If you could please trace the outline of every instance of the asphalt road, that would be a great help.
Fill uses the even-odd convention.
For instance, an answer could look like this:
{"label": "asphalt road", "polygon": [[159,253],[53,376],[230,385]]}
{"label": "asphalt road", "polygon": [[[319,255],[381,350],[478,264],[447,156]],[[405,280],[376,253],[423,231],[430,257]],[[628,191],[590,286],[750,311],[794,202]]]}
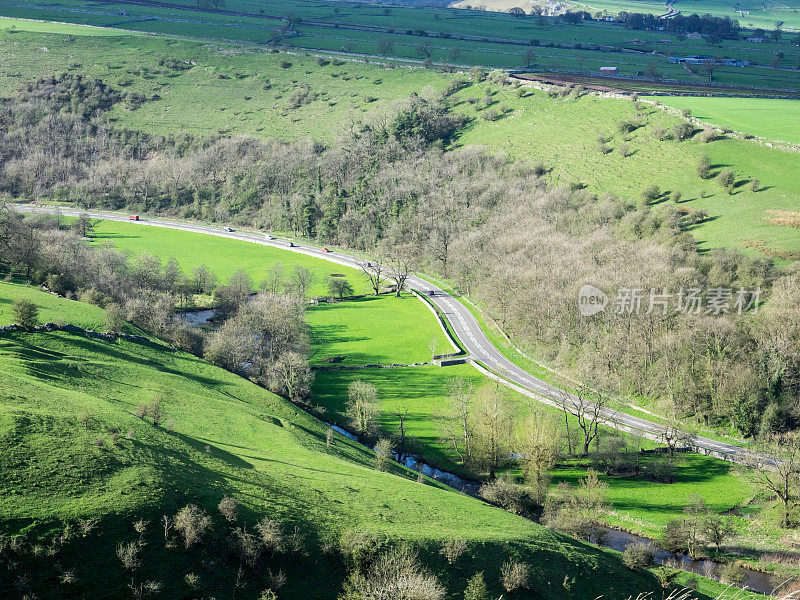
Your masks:
{"label": "asphalt road", "polygon": [[[421,278],[413,276],[407,279],[407,286],[423,294],[440,309],[450,323],[455,334],[469,355],[468,362],[497,381],[535,400],[561,409],[567,397],[566,392],[533,376],[506,358],[487,338],[473,314],[458,300],[437,286]],[[221,227],[164,219],[142,218],[137,224],[176,229],[246,241],[266,246],[271,246],[359,269],[366,260],[339,252],[324,252],[319,248],[301,243],[289,248],[287,240],[279,239],[270,240],[263,234],[257,234],[241,231],[226,231]],[[664,428],[655,422],[609,409],[602,411],[602,422],[616,429],[633,433],[651,439],[660,440]],[[751,453],[735,445],[695,435],[689,444],[694,450],[734,462],[741,462]],[[128,216],[113,212],[90,210],[80,210],[21,204],[14,207],[25,212],[77,216],[83,212],[93,218],[125,222],[129,221]],[[775,458],[759,454],[761,461],[769,465],[775,465]]]}

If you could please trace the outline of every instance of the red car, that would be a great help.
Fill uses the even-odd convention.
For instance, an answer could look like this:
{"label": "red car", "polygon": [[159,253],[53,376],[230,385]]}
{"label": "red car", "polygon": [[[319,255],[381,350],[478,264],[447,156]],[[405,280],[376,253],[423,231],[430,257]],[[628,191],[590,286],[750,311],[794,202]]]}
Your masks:
{"label": "red car", "polygon": [[326,247],[323,247],[322,250],[322,252],[329,253],[327,252],[332,252]]}

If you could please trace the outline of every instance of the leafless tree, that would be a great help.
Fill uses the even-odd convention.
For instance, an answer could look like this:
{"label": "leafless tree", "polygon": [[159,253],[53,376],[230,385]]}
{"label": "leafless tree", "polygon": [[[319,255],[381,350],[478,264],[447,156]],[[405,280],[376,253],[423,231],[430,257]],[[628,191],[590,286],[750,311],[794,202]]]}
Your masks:
{"label": "leafless tree", "polygon": [[373,290],[375,295],[379,295],[382,284],[385,278],[385,267],[383,259],[379,258],[361,263],[360,267],[370,286]]}
{"label": "leafless tree", "polygon": [[455,378],[448,381],[447,386],[448,406],[440,419],[443,437],[464,464],[470,463],[473,458],[473,401],[474,387],[471,381],[460,378]]}
{"label": "leafless tree", "polygon": [[404,403],[398,403],[395,408],[395,413],[398,419],[399,440],[398,441],[398,461],[402,463],[405,457],[406,437],[406,423],[408,416],[408,406]]}
{"label": "leafless tree", "polygon": [[607,403],[607,398],[599,392],[591,392],[587,386],[581,386],[575,394],[564,394],[562,399],[564,410],[575,416],[578,426],[583,434],[583,445],[582,454],[587,456],[591,442],[596,440],[598,436],[598,429],[600,422],[603,418],[603,413]]}
{"label": "leafless tree", "polygon": [[184,539],[185,548],[188,548],[201,540],[206,530],[210,528],[212,523],[210,517],[201,509],[193,504],[188,504],[179,511],[174,518],[174,528],[181,533]]}
{"label": "leafless tree", "polygon": [[399,298],[409,276],[413,274],[417,268],[417,256],[416,249],[410,244],[401,244],[393,248],[387,259],[388,275],[395,283],[395,296]]}

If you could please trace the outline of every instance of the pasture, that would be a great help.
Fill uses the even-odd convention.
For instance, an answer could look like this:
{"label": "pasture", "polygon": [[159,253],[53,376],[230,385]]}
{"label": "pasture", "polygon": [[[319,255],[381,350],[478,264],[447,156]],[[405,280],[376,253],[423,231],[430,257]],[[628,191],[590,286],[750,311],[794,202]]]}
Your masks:
{"label": "pasture", "polygon": [[717,126],[744,132],[771,140],[783,141],[793,144],[800,144],[800,101],[787,99],[723,98],[680,96],[659,96],[652,99],[681,110],[687,109],[691,111],[693,117]]}
{"label": "pasture", "polygon": [[[717,69],[716,82],[752,87],[798,88],[800,76],[789,68],[777,72],[764,69],[780,51],[784,66],[796,65],[800,52],[788,36],[774,44],[748,44],[735,40],[721,40],[710,45],[702,40],[683,40],[668,32],[627,30],[622,24],[595,20],[571,25],[556,17],[517,17],[501,13],[458,9],[393,7],[389,8],[351,3],[321,4],[308,1],[259,3],[229,2],[221,12],[174,1],[169,7],[125,3],[94,5],[89,11],[76,0],[16,7],[0,7],[0,14],[14,18],[25,17],[91,25],[140,32],[230,42],[252,50],[269,46],[302,52],[319,51],[336,53],[346,57],[357,55],[373,60],[413,64],[479,65],[514,69],[529,68],[595,72],[603,65],[618,65],[621,74],[669,78],[698,83],[706,81],[704,73],[694,73],[667,61],[680,41],[680,54],[700,54],[749,59],[753,66]],[[477,32],[492,32],[491,36]]]}
{"label": "pasture", "polygon": [[95,244],[109,243],[119,250],[129,252],[133,259],[145,253],[161,258],[163,264],[170,258],[176,258],[184,273],[190,278],[194,269],[204,264],[217,275],[219,283],[226,281],[238,270],[244,270],[252,279],[256,287],[276,265],[280,265],[284,280],[289,280],[295,267],[305,267],[312,273],[313,283],[309,293],[313,296],[328,296],[327,279],[332,274],[345,275],[357,293],[364,294],[370,291],[369,285],[360,271],[281,249],[237,240],[188,232],[113,221],[103,221],[95,225],[92,240]]}

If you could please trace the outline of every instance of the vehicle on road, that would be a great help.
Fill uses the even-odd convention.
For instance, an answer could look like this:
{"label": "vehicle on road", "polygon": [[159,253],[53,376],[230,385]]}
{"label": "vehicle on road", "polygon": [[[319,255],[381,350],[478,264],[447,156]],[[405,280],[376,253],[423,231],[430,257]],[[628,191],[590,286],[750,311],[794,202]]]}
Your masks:
{"label": "vehicle on road", "polygon": [[129,218],[129,220],[134,221],[139,221],[140,219],[139,215],[130,215]]}
{"label": "vehicle on road", "polygon": [[295,247],[295,246],[294,242],[289,242],[288,245],[290,247]]}
{"label": "vehicle on road", "polygon": [[224,230],[224,231],[228,232],[232,232],[234,231],[233,229],[229,227],[225,227]]}
{"label": "vehicle on road", "polygon": [[322,252],[326,253],[330,253],[331,252],[327,247],[323,247],[322,250]]}
{"label": "vehicle on road", "polygon": [[265,234],[265,238],[268,240],[274,240],[275,238],[275,237],[269,234]]}
{"label": "vehicle on road", "polygon": [[435,291],[434,290],[430,290],[426,293],[430,296],[434,296],[435,295]]}

